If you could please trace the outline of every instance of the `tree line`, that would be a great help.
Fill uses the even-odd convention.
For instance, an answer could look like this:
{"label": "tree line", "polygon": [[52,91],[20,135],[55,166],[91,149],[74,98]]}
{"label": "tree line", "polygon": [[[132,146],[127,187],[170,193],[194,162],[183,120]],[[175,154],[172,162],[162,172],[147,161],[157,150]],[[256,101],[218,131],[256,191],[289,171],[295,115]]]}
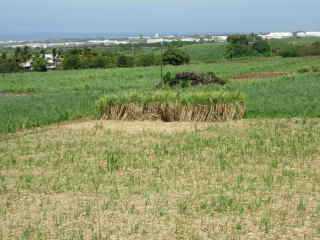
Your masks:
{"label": "tree line", "polygon": [[266,57],[274,55],[285,57],[293,57],[316,56],[320,56],[320,41],[315,42],[311,44],[303,44],[299,45],[290,43],[289,41],[279,48],[272,48],[272,46],[268,40],[263,39],[259,36],[255,34],[250,34],[248,35],[233,35],[229,36],[227,40],[228,44],[226,48],[226,57],[231,59],[233,58],[253,56],[264,56]]}
{"label": "tree line", "polygon": [[95,52],[90,49],[73,49],[65,53],[63,57],[63,69],[82,69],[93,68],[132,67],[144,67],[160,65],[161,63],[166,64],[177,65],[188,64],[190,61],[190,56],[185,52],[181,50],[176,48],[170,47],[165,51],[163,55],[159,54],[151,53],[142,53],[134,55],[127,54],[109,53],[99,53]]}
{"label": "tree line", "polygon": [[[156,51],[147,52],[143,51],[133,52],[129,53],[129,46],[124,46],[126,51],[122,52],[117,52],[98,50],[87,48],[59,49],[41,50],[32,50],[28,47],[16,48],[13,54],[8,54],[4,52],[0,54],[0,73],[6,73],[23,71],[29,67],[25,64],[29,62],[30,71],[46,71],[50,68],[46,55],[50,54],[51,58],[51,63],[54,69],[66,70],[73,69],[105,68],[126,67],[141,67],[156,66],[162,64],[181,65],[190,63],[190,55],[186,52],[182,50],[180,45],[177,43],[165,47],[164,52],[160,54],[159,46],[154,46]],[[227,44],[225,52],[225,57],[229,59],[242,57],[261,56],[267,57],[274,55],[285,57],[320,56],[320,42],[316,42],[312,44],[294,45],[288,42],[279,48],[273,48],[268,40],[264,40],[259,36],[255,34],[249,34],[247,35],[239,34],[229,36],[227,40]]]}
{"label": "tree line", "polygon": [[240,57],[257,56],[271,56],[272,54],[272,50],[270,45],[268,41],[263,39],[259,36],[254,34],[251,34],[247,35],[233,35],[229,36],[227,40],[228,44],[226,48],[226,53],[225,53],[227,58],[236,58]]}
{"label": "tree line", "polygon": [[43,50],[32,52],[30,48],[26,47],[22,48],[16,48],[14,54],[10,56],[3,52],[0,59],[0,73],[4,73],[17,72],[25,70],[24,64],[30,61],[30,68],[34,71],[48,71],[48,62],[45,55],[49,53],[52,58],[53,63],[59,70],[82,69],[99,68],[130,67],[144,67],[161,65],[161,63],[166,64],[177,65],[188,64],[190,61],[190,56],[185,52],[175,47],[169,46],[163,54],[151,52],[152,53],[145,53],[141,52],[137,54],[130,54],[96,51],[89,48],[75,48],[63,51],[58,49],[52,49],[50,52]]}

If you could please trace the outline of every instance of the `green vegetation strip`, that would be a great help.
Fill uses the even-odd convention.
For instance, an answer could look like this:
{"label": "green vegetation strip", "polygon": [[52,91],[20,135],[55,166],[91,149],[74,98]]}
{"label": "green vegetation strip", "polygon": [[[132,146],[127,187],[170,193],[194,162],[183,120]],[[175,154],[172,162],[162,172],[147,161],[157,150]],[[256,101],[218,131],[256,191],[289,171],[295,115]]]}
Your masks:
{"label": "green vegetation strip", "polygon": [[183,93],[171,91],[157,91],[159,92],[140,94],[132,93],[124,95],[114,95],[102,97],[98,102],[98,109],[101,117],[105,119],[116,120],[156,120],[160,119],[164,121],[221,121],[239,119],[243,118],[245,113],[244,98],[239,92],[225,92],[221,91],[215,92],[183,92]]}

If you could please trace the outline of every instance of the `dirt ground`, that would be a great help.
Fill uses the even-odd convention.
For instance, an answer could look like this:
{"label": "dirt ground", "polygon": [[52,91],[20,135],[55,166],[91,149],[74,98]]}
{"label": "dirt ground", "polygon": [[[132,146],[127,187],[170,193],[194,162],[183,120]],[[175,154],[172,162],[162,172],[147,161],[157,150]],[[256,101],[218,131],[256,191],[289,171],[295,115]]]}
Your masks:
{"label": "dirt ground", "polygon": [[60,125],[59,127],[64,129],[77,130],[83,130],[100,129],[116,131],[120,131],[130,133],[150,132],[163,133],[167,133],[186,132],[196,130],[204,130],[211,126],[212,126],[216,123],[209,123],[201,122],[203,123],[195,122],[174,122],[152,121],[118,121],[100,120],[96,120],[98,121],[93,121],[73,122]]}

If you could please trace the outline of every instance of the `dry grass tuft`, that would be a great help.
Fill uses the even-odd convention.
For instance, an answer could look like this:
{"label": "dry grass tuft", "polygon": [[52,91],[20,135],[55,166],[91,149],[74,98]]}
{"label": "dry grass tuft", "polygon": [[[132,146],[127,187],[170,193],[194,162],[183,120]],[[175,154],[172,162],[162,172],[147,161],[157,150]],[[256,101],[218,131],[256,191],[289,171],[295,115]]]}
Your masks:
{"label": "dry grass tuft", "polygon": [[245,111],[243,100],[240,94],[224,93],[203,93],[199,92],[195,93],[176,93],[168,91],[169,92],[161,92],[145,94],[144,96],[133,94],[134,95],[104,97],[99,101],[98,106],[101,115],[103,119],[112,120],[160,120],[168,122],[177,121],[190,121],[209,122],[233,120],[237,120],[243,118]]}

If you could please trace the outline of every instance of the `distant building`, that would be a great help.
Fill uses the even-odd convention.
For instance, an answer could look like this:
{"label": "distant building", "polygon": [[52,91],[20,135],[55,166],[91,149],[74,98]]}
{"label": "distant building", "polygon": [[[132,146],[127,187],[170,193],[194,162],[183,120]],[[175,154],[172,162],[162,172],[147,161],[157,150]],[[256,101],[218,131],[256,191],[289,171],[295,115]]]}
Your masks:
{"label": "distant building", "polygon": [[32,70],[32,59],[29,60],[25,62],[20,64],[20,67],[24,69],[25,70]]}
{"label": "distant building", "polygon": [[320,37],[320,32],[297,32],[296,35],[298,37]]}
{"label": "distant building", "polygon": [[226,42],[228,38],[228,36],[213,36],[213,40],[219,42]]}
{"label": "distant building", "polygon": [[[58,64],[61,63],[61,60],[59,56],[53,56],[53,54],[49,53],[47,53],[43,56],[47,64],[47,66],[46,66],[48,70],[53,70],[57,69]],[[33,70],[32,66],[33,62],[33,60],[32,58],[27,61],[23,63],[19,64],[21,65],[19,66],[25,70]]]}
{"label": "distant building", "polygon": [[189,37],[191,38],[182,38],[181,41],[184,42],[199,42],[202,40],[199,38],[195,38]]}
{"label": "distant building", "polygon": [[47,69],[50,70],[55,70],[57,67],[58,58],[57,56],[53,56],[53,54],[45,54],[44,57],[47,63]]}
{"label": "distant building", "polygon": [[294,34],[290,32],[271,32],[273,33],[269,33],[264,35],[258,35],[260,36],[264,39],[278,39],[289,38],[294,36]]}
{"label": "distant building", "polygon": [[146,43],[149,44],[155,44],[165,42],[169,43],[171,42],[178,41],[175,39],[159,38],[153,38],[151,39],[147,39]]}

